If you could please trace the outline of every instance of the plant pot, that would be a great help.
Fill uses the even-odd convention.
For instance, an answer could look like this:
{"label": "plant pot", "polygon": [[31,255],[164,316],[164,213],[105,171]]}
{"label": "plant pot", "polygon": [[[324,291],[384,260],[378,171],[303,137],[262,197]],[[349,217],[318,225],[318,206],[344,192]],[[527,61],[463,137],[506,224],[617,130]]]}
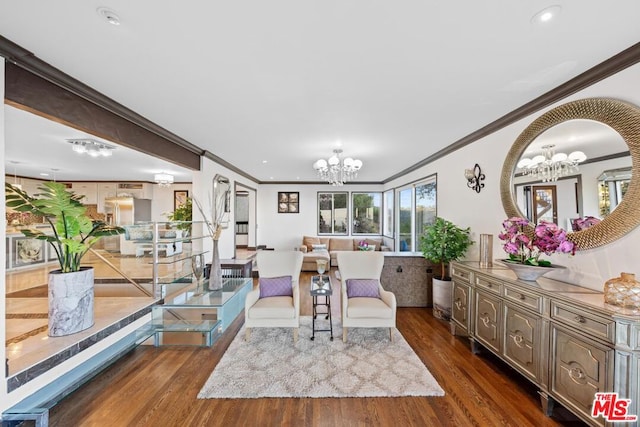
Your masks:
{"label": "plant pot", "polygon": [[548,267],[540,266],[535,266],[517,263],[509,260],[503,259],[505,260],[500,260],[504,265],[513,271],[516,275],[518,279],[525,281],[535,281],[544,275],[557,269],[565,268],[564,266],[556,265],[552,265]]}
{"label": "plant pot", "polygon": [[88,329],[94,325],[94,269],[90,267],[82,267],[79,272],[63,273],[59,270],[55,270],[49,273],[48,292],[48,336],[55,337],[69,335]]}
{"label": "plant pot", "polygon": [[451,315],[452,283],[450,280],[443,280],[434,278],[432,279],[433,309],[433,313],[434,317],[444,320],[449,320]]}

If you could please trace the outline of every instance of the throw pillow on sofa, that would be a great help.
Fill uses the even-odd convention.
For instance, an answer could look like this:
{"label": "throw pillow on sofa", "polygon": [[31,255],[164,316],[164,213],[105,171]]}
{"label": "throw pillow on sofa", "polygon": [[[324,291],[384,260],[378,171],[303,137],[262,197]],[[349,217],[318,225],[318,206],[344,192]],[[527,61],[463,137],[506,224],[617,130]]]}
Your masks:
{"label": "throw pillow on sofa", "polygon": [[308,236],[304,236],[303,239],[303,245],[306,246],[308,251],[312,251],[313,249],[313,245],[316,244],[321,244],[320,238],[316,237]]}
{"label": "throw pillow on sofa", "polygon": [[312,246],[312,250],[315,251],[322,251],[322,250],[326,251],[327,249],[327,245],[325,244],[313,244]]}

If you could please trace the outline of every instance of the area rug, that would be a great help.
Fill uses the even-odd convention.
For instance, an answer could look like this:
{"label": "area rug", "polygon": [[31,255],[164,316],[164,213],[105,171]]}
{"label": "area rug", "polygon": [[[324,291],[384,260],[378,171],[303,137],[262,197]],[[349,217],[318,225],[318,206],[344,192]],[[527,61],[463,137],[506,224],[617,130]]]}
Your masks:
{"label": "area rug", "polygon": [[[253,328],[249,342],[244,341],[244,326],[238,333],[198,395],[200,399],[215,398],[311,397],[386,397],[409,396],[443,396],[445,393],[399,332],[394,328],[394,341],[390,342],[388,329],[355,328],[349,331],[348,342],[342,343],[342,328],[334,320],[334,340],[330,341],[329,332],[316,332],[315,341],[309,340],[312,334],[311,317],[301,317],[301,325],[298,342],[294,343],[291,329],[281,328]],[[323,329],[329,325],[322,318],[318,326]]]}

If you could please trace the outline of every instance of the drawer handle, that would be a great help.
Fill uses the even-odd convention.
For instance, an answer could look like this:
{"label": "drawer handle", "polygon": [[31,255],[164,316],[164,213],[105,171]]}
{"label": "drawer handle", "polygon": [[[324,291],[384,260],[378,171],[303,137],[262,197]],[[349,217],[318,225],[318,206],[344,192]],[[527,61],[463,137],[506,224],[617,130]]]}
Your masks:
{"label": "drawer handle", "polygon": [[490,323],[490,317],[486,314],[482,315],[484,316],[480,316],[480,318],[481,322],[486,326],[484,327],[488,327]]}
{"label": "drawer handle", "polygon": [[581,368],[572,368],[569,373],[570,377],[574,379],[580,379],[578,380],[585,378],[585,375]]}
{"label": "drawer handle", "polygon": [[527,298],[526,297],[524,294],[520,294],[519,299],[523,301]]}
{"label": "drawer handle", "polygon": [[492,284],[491,283],[487,283],[487,287],[490,288],[492,288]]}
{"label": "drawer handle", "polygon": [[584,316],[578,315],[573,319],[577,322],[582,324],[586,323],[586,320]]}
{"label": "drawer handle", "polygon": [[524,339],[522,335],[518,334],[519,335],[514,335],[513,339],[516,345],[520,347],[522,347],[522,342],[523,344]]}
{"label": "drawer handle", "polygon": [[454,303],[457,309],[460,310],[461,310],[463,306],[460,298],[457,298]]}

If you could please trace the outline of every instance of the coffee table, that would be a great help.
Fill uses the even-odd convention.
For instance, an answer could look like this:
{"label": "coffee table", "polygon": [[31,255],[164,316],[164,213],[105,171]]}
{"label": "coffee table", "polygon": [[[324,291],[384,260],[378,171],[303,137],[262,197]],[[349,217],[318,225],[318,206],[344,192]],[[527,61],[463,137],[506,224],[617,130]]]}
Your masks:
{"label": "coffee table", "polygon": [[[310,293],[312,297],[313,316],[312,325],[312,335],[311,340],[314,340],[315,336],[315,332],[319,332],[326,331],[331,333],[330,340],[333,340],[333,336],[331,310],[330,297],[332,294],[332,289],[331,280],[329,275],[324,275],[320,276],[316,275],[311,277],[311,284]],[[325,319],[329,321],[329,329],[316,329],[316,319],[318,315],[325,315]],[[319,312],[317,307],[326,307],[326,311]],[[322,278],[322,285],[320,282],[320,278]],[[324,298],[324,300],[319,300],[319,298]]]}

